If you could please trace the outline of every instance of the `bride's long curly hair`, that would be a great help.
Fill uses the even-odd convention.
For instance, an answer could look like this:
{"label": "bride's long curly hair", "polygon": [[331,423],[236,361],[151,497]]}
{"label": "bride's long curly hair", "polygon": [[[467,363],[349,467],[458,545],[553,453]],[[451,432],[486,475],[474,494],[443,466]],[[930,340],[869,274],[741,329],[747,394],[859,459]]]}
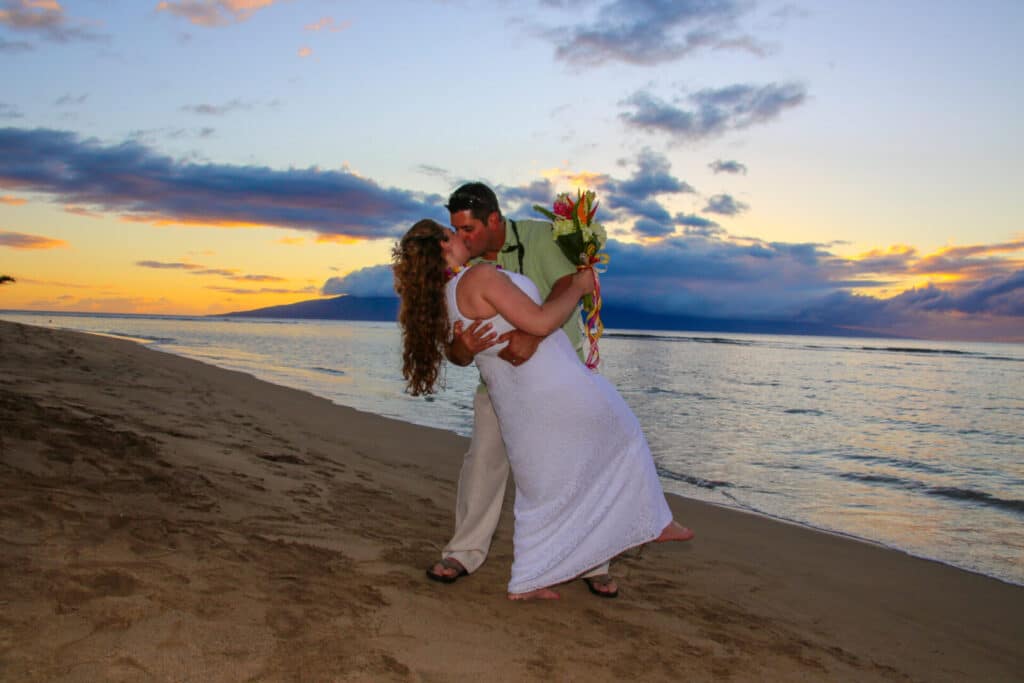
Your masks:
{"label": "bride's long curly hair", "polygon": [[403,376],[407,381],[407,390],[414,396],[433,393],[439,381],[439,374],[446,346],[450,341],[449,318],[445,298],[446,264],[442,251],[442,242],[449,237],[451,232],[433,220],[425,219],[413,225],[392,250],[394,287],[400,298],[398,320],[402,329],[403,349]]}

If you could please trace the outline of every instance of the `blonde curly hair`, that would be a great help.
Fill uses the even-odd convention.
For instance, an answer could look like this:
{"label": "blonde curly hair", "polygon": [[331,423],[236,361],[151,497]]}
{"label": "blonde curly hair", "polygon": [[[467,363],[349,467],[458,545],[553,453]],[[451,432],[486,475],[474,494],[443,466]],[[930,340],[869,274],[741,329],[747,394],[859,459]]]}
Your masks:
{"label": "blonde curly hair", "polygon": [[407,390],[414,396],[433,393],[439,381],[439,372],[446,347],[450,340],[449,318],[445,297],[445,284],[448,278],[441,244],[449,238],[451,232],[433,220],[423,219],[413,225],[392,250],[394,287],[400,298],[398,321],[402,330],[403,352],[403,376],[407,383]]}

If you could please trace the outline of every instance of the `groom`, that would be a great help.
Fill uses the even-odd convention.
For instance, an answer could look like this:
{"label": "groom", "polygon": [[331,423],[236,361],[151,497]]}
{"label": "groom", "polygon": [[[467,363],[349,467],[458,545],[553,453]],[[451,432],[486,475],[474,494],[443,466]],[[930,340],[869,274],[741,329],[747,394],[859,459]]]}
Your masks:
{"label": "groom", "polygon": [[[485,385],[481,383],[474,398],[474,426],[470,447],[464,458],[458,485],[454,534],[442,553],[442,560],[427,570],[428,578],[449,584],[479,568],[485,560],[498,522],[510,468],[496,415]],[[531,279],[545,299],[567,287],[576,268],[564,255],[552,237],[552,226],[548,222],[532,220],[513,221],[502,216],[495,193],[483,183],[467,183],[454,190],[447,204],[451,224],[468,249],[471,258],[495,262],[504,269],[521,273]],[[509,341],[498,356],[515,366],[528,362],[543,339],[517,330],[510,331],[497,340],[489,325],[475,321],[466,329],[456,326],[454,339],[447,353],[450,361],[461,366],[469,365],[477,353],[500,341]],[[614,597],[619,589],[607,574],[610,566],[606,563],[585,574],[592,591],[606,597]],[[583,337],[580,318],[577,310],[565,322],[563,329],[583,360]]]}

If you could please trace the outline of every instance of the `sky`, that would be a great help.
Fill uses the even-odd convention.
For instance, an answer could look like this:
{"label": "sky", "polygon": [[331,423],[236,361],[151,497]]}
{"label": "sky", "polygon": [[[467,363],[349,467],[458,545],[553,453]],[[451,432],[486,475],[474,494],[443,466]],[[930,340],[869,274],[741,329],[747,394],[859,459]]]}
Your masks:
{"label": "sky", "polygon": [[495,188],[507,216],[529,218],[559,192],[593,189],[610,238],[603,296],[656,313],[821,323],[919,338],[1024,342],[1024,66],[1018,45],[1024,32],[1024,4],[1020,0],[772,2],[757,0],[395,0],[0,0],[0,273],[15,279],[0,285],[0,309],[206,315],[343,295],[392,296],[389,258],[395,239],[422,216],[448,223],[444,200],[462,181],[481,180]]}

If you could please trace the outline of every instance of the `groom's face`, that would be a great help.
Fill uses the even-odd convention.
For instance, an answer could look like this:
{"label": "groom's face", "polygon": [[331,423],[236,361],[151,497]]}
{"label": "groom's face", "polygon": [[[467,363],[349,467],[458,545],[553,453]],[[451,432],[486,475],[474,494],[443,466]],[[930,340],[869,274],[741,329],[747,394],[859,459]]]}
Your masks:
{"label": "groom's face", "polygon": [[470,258],[476,258],[482,256],[490,260],[496,259],[498,250],[502,247],[504,240],[504,225],[497,212],[490,213],[486,222],[473,217],[469,209],[451,213],[451,223],[457,234],[467,248]]}

